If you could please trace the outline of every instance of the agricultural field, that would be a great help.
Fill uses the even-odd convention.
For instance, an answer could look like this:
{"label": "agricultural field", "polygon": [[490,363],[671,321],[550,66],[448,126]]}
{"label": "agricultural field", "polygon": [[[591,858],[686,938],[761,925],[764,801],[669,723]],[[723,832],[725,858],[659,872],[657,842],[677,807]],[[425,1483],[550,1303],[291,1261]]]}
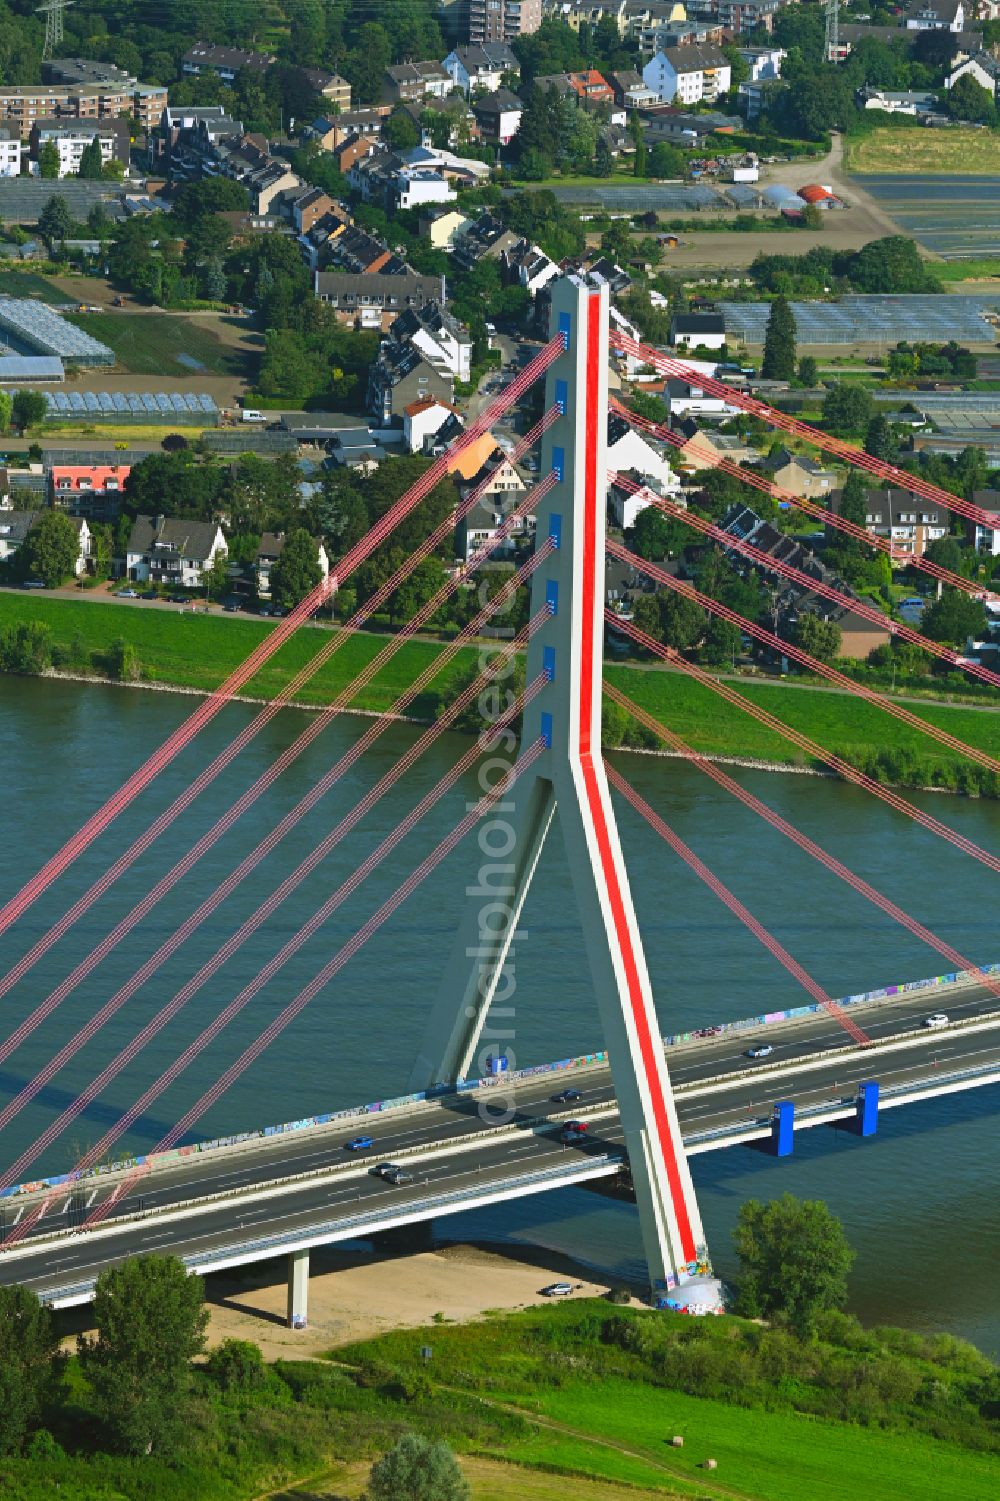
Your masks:
{"label": "agricultural field", "polygon": [[[921,175],[909,157],[906,165],[853,179],[902,229],[927,251],[946,260],[975,265],[1000,256],[1000,140],[998,136],[993,165],[994,176],[977,175],[971,163],[962,164],[961,175]],[[912,131],[906,139],[914,142]]]}
{"label": "agricultural field", "polygon": [[75,300],[62,290],[44,277],[34,272],[26,271],[0,270],[0,296],[23,299],[35,298],[58,307],[72,305]]}
{"label": "agricultural field", "polygon": [[888,125],[873,130],[861,138],[847,141],[845,148],[845,168],[852,173],[869,173],[993,175],[1000,174],[1000,134],[994,131],[959,127],[936,130],[896,129]]}
{"label": "agricultural field", "polygon": [[71,321],[113,350],[124,370],[137,374],[155,376],[194,377],[200,374],[245,378],[247,373],[247,354],[239,346],[219,336],[209,318],[192,315],[179,316],[162,313],[126,313],[107,312],[71,315]]}

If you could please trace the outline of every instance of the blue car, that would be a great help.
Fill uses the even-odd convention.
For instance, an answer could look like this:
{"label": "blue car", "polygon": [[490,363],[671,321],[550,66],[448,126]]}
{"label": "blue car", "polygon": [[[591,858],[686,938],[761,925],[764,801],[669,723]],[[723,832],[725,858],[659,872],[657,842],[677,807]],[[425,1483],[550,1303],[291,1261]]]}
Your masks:
{"label": "blue car", "polygon": [[345,1149],[351,1151],[359,1151],[367,1149],[374,1145],[374,1139],[369,1135],[360,1135],[352,1138],[345,1143]]}

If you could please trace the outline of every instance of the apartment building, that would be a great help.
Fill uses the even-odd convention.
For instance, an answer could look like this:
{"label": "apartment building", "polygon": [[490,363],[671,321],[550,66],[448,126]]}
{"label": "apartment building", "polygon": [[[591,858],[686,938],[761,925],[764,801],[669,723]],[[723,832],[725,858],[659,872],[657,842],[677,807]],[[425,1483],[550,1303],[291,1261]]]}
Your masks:
{"label": "apartment building", "polygon": [[276,60],[275,54],[265,54],[232,47],[220,46],[196,42],[184,56],[181,63],[182,71],[186,76],[200,76],[204,74],[213,74],[225,83],[232,84],[241,70],[249,68],[264,73]]}
{"label": "apartment building", "polygon": [[712,103],[729,90],[731,83],[731,65],[725,55],[717,49],[692,45],[659,50],[642,71],[645,85],[655,92],[661,104],[678,103],[683,106],[704,102]]}
{"label": "apartment building", "polygon": [[0,130],[0,179],[20,176],[23,145],[19,134],[9,126],[2,126]]}
{"label": "apartment building", "polygon": [[473,43],[496,42],[508,42],[520,36],[533,34],[539,29],[542,19],[542,0],[467,0],[467,39]]}
{"label": "apartment building", "polygon": [[55,145],[59,161],[58,178],[78,175],[83,152],[96,138],[99,142],[103,164],[116,159],[129,168],[130,138],[128,121],[116,120],[88,123],[75,123],[56,119],[35,121],[30,134],[29,145],[32,173],[37,175],[39,153],[46,144]]}
{"label": "apartment building", "polygon": [[124,76],[123,81],[83,84],[0,85],[0,123],[16,131],[21,140],[28,141],[33,126],[41,120],[109,120],[125,114],[134,115],[143,131],[155,131],[167,106],[167,89],[156,85],[142,85]]}

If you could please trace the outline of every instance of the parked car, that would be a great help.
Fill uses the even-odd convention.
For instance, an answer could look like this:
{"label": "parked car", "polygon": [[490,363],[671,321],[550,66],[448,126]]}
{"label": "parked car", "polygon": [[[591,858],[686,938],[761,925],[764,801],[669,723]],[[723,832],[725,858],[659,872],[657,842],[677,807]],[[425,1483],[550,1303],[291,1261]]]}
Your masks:
{"label": "parked car", "polygon": [[149,601],[156,600],[159,598],[158,590],[152,589],[140,593],[139,597],[143,600]]}
{"label": "parked car", "polygon": [[355,1152],[365,1150],[374,1145],[374,1139],[369,1135],[358,1135],[348,1140],[345,1144],[345,1150]]}
{"label": "parked car", "polygon": [[568,1103],[580,1100],[582,1096],[579,1090],[571,1088],[566,1088],[551,1097],[553,1103]]}
{"label": "parked car", "polygon": [[169,596],[168,597],[170,603],[179,604],[188,604],[189,596],[185,594],[174,593]]}
{"label": "parked car", "polygon": [[47,587],[42,580],[32,579],[24,582],[22,586],[26,589],[43,589]]}
{"label": "parked car", "polygon": [[934,1029],[945,1027],[949,1024],[949,1016],[943,1012],[936,1012],[924,1018],[923,1026],[927,1028]]}
{"label": "parked car", "polygon": [[773,1045],[766,1043],[753,1045],[745,1051],[745,1056],[750,1059],[757,1060],[769,1057],[774,1051]]}
{"label": "parked car", "polygon": [[134,599],[138,598],[138,591],[132,588],[124,588],[116,591],[116,597],[130,599]]}
{"label": "parked car", "polygon": [[571,1283],[563,1281],[558,1281],[544,1287],[540,1290],[542,1295],[548,1297],[559,1297],[572,1295],[573,1287]]}

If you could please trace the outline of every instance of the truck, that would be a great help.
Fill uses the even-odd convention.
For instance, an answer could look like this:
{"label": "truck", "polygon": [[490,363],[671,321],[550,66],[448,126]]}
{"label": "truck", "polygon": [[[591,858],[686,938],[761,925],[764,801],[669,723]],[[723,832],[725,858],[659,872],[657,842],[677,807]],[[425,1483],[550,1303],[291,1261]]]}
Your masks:
{"label": "truck", "polygon": [[263,412],[255,409],[243,409],[241,414],[243,422],[258,423],[264,423],[268,420]]}

